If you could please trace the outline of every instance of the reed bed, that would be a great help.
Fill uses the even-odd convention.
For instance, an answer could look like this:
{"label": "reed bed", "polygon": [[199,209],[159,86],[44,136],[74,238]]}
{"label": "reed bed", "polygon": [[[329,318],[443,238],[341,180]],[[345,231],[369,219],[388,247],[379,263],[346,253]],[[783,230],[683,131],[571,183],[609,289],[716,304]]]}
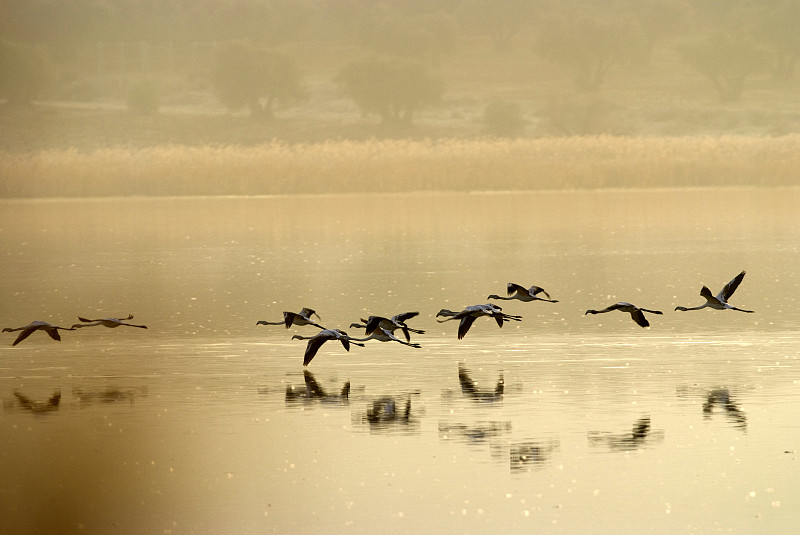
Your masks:
{"label": "reed bed", "polygon": [[190,146],[172,145],[147,148],[111,147],[84,152],[72,149],[46,150],[30,153],[0,152],[1,197],[47,197],[157,195],[264,195],[361,192],[455,191],[738,186],[791,186],[800,184],[800,134],[777,137],[735,136],[709,137],[622,137],[608,136],[499,140],[495,139],[415,141],[407,140],[334,141],[291,145],[272,141],[258,146]]}

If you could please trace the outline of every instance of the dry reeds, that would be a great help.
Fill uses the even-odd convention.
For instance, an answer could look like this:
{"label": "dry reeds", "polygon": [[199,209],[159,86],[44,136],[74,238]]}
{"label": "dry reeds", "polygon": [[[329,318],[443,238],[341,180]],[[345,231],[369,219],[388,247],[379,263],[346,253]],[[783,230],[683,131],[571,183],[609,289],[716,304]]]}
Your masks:
{"label": "dry reeds", "polygon": [[254,146],[159,146],[142,149],[115,147],[86,152],[74,150],[46,150],[30,153],[0,153],[1,197],[172,195],[248,195],[365,192],[513,190],[714,186],[791,186],[799,184],[800,134],[780,137],[731,136],[713,137],[619,137],[609,136],[500,140],[495,139],[418,141],[400,140],[344,141],[291,145],[275,142]]}

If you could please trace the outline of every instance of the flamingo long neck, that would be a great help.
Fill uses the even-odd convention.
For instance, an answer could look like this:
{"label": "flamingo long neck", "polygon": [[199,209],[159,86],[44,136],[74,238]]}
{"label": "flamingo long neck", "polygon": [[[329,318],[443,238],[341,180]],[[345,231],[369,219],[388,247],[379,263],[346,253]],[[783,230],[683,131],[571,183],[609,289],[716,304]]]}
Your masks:
{"label": "flamingo long neck", "polygon": [[348,336],[347,339],[352,342],[363,342],[375,339],[377,338],[373,335],[371,335],[365,338],[353,338]]}
{"label": "flamingo long neck", "polygon": [[695,310],[699,310],[707,307],[709,303],[705,303],[701,305],[696,307],[684,307],[680,306],[676,308],[676,310],[687,311]]}

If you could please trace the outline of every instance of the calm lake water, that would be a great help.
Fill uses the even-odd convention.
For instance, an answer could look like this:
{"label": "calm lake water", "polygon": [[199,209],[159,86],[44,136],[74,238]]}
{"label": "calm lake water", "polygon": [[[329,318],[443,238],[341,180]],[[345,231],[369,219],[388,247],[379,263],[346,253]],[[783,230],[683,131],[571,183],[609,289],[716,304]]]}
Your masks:
{"label": "calm lake water", "polygon": [[[0,216],[0,323],[15,328],[38,319],[69,326],[82,317],[126,317],[148,329],[96,327],[63,332],[60,344],[39,332],[12,348],[16,333],[4,333],[0,350],[0,522],[4,533],[235,534],[288,533],[795,533],[800,522],[800,306],[800,189],[331,196],[278,198],[221,198],[3,201]],[[303,307],[317,309],[323,325],[363,335],[347,326],[365,316],[420,311],[408,325],[428,332],[412,337],[422,348],[373,341],[347,352],[337,343],[326,343],[306,370],[302,365],[305,342],[290,337],[317,333],[314,327],[256,326]],[[502,327],[481,318],[459,342],[456,322],[436,323],[435,312],[487,302],[488,294],[504,294],[506,282],[544,286],[558,303],[504,301],[504,311],[525,318]],[[708,310],[675,313],[675,305],[699,306],[704,283],[715,293],[744,268],[748,274],[730,302],[756,314]],[[583,315],[621,300],[665,312],[643,330],[626,314]],[[58,407],[47,407],[47,399],[61,391]]]}

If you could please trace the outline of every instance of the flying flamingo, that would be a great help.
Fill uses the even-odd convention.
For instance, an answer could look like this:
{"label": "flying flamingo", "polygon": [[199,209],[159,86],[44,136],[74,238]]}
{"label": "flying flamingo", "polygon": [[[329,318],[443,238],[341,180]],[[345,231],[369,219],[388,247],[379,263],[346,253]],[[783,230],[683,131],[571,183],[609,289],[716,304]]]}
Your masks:
{"label": "flying flamingo", "polygon": [[[540,287],[534,285],[527,289],[520,285],[509,282],[507,285],[507,293],[508,297],[505,297],[494,294],[487,297],[487,299],[508,300],[519,300],[523,302],[529,302],[539,300],[553,303],[557,303],[559,301],[551,299],[551,298],[547,291]],[[547,297],[545,298],[536,297],[541,293]]]}
{"label": "flying flamingo", "polygon": [[[383,342],[395,341],[401,344],[416,348],[422,347],[416,343],[410,343],[410,341],[404,341],[397,337],[391,330],[378,326],[365,338],[350,338],[350,341],[364,342],[370,340],[375,340]],[[352,328],[368,328],[368,324],[366,325],[358,323],[353,323],[349,326]]]}
{"label": "flying flamingo", "polygon": [[36,320],[26,326],[17,328],[4,328],[2,332],[9,332],[22,331],[11,345],[15,346],[31,335],[35,331],[40,330],[44,331],[53,339],[57,341],[62,341],[58,330],[76,330],[75,326],[68,328],[54,325],[47,322]]}
{"label": "flying flamingo", "polygon": [[[328,340],[339,340],[346,351],[350,351],[351,338],[344,331],[337,329],[324,329],[315,335],[310,337],[295,335],[291,339],[308,340],[307,346],[304,355],[304,360],[303,365],[307,366],[316,355],[320,347]],[[363,343],[353,341],[352,344],[364,347]]]}
{"label": "flying flamingo", "polygon": [[471,305],[458,312],[451,311],[447,309],[441,309],[435,317],[444,316],[448,319],[436,321],[441,323],[452,320],[460,320],[458,331],[458,339],[462,339],[468,331],[477,318],[487,316],[495,319],[499,327],[502,327],[504,321],[521,321],[521,316],[517,316],[505,314],[499,306],[492,304]]}
{"label": "flying flamingo", "polygon": [[696,307],[688,307],[678,306],[674,309],[678,311],[699,310],[707,307],[719,310],[729,309],[749,313],[754,313],[754,311],[742,309],[732,306],[727,302],[741,283],[746,273],[743,269],[736,277],[726,284],[720,292],[715,296],[712,295],[710,290],[704,285],[699,294],[706,299],[705,303]]}
{"label": "flying flamingo", "polygon": [[79,328],[97,326],[103,326],[109,328],[115,328],[121,326],[126,326],[147,329],[147,326],[143,325],[137,325],[124,322],[134,318],[132,314],[125,318],[113,318],[87,319],[82,317],[78,317],[79,321],[84,323],[73,324],[72,328]]}
{"label": "flying flamingo", "polygon": [[598,314],[618,310],[625,312],[630,313],[631,317],[636,323],[642,327],[649,327],[650,324],[642,312],[646,312],[661,315],[663,312],[655,310],[644,309],[627,302],[619,302],[600,310],[595,310],[591,309],[586,311],[584,315],[591,314]]}
{"label": "flying flamingo", "polygon": [[410,342],[410,332],[417,334],[425,334],[424,330],[415,329],[408,326],[405,321],[419,315],[419,312],[404,312],[388,318],[380,316],[369,316],[368,320],[360,319],[365,325],[359,325],[358,329],[364,327],[368,336],[380,328],[388,331],[392,333],[397,329],[401,329],[405,337],[407,342]]}
{"label": "flying flamingo", "polygon": [[284,325],[287,329],[294,325],[300,326],[311,325],[324,330],[326,328],[312,321],[312,316],[316,315],[319,319],[319,315],[313,309],[307,308],[303,308],[299,313],[291,312],[283,312],[284,317],[284,321],[272,322],[262,320],[258,321],[256,325]]}

